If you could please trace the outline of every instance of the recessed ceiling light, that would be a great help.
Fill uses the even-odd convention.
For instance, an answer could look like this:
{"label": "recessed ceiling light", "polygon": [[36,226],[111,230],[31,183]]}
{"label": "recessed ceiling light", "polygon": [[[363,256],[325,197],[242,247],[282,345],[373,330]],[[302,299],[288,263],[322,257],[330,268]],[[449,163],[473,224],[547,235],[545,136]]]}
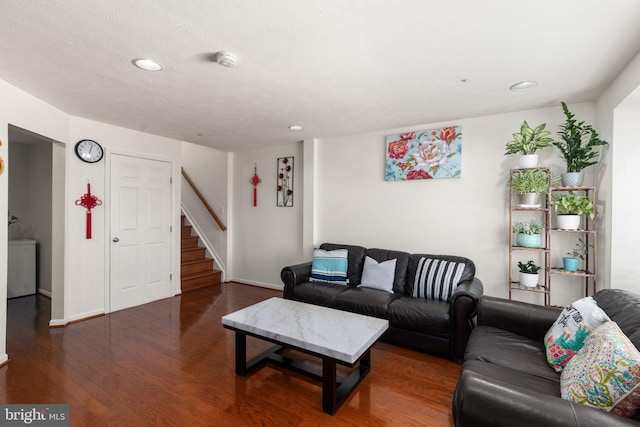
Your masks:
{"label": "recessed ceiling light", "polygon": [[538,83],[534,81],[524,81],[517,83],[510,86],[509,89],[512,91],[518,91],[530,89],[537,86]]}
{"label": "recessed ceiling light", "polygon": [[144,70],[149,71],[159,71],[163,69],[163,66],[159,63],[151,59],[145,59],[139,58],[141,59],[134,59],[132,62],[134,65]]}
{"label": "recessed ceiling light", "polygon": [[217,63],[223,66],[228,67],[233,67],[237,64],[237,60],[236,56],[229,52],[221,51],[216,53],[215,58]]}
{"label": "recessed ceiling light", "polygon": [[303,129],[303,127],[299,125],[293,125],[289,126],[289,129],[293,131],[298,131]]}

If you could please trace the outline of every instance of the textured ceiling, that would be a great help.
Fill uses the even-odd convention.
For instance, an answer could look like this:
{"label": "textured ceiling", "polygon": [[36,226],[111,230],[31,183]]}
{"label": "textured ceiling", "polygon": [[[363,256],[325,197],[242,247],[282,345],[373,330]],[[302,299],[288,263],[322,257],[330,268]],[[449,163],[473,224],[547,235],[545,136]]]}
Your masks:
{"label": "textured ceiling", "polygon": [[[554,105],[561,101],[576,102],[593,100],[640,50],[640,1],[634,0],[412,0],[108,0],[0,0],[0,78],[72,115],[230,151],[236,151],[316,137],[321,138]],[[150,57],[165,65],[162,72],[144,72],[131,65],[132,58]],[[211,60],[214,53],[221,50],[231,51],[239,58],[236,68],[224,68]],[[523,80],[538,80],[539,87],[525,92],[509,92],[508,85]],[[304,131],[288,131],[290,124],[304,125]]]}

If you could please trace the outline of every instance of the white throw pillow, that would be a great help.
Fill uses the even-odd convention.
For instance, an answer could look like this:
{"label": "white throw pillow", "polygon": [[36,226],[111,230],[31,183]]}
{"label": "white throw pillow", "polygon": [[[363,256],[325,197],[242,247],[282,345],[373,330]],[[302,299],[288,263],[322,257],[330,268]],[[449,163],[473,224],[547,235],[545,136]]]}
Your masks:
{"label": "white throw pillow", "polygon": [[385,261],[379,263],[371,257],[366,256],[364,264],[362,277],[360,287],[371,288],[393,293],[393,284],[394,282],[397,259],[393,259]]}

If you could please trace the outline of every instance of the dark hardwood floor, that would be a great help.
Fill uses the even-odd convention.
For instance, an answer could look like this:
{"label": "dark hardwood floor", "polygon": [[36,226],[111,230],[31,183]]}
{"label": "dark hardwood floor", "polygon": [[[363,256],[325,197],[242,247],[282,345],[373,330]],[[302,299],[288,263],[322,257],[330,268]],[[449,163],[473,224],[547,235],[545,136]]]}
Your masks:
{"label": "dark hardwood floor", "polygon": [[[281,296],[281,292],[232,283],[189,291],[182,295],[73,324],[65,328],[48,329],[50,301],[41,295],[8,300],[7,349],[11,362],[0,369],[0,403],[42,404],[69,403],[72,426],[411,426],[452,426],[451,399],[461,366],[452,361],[379,342],[372,349],[372,371],[333,417],[321,411],[321,383],[286,370],[268,365],[245,379],[234,374],[234,333],[221,326],[221,316],[272,296]],[[249,337],[247,355],[252,356],[271,345]]]}

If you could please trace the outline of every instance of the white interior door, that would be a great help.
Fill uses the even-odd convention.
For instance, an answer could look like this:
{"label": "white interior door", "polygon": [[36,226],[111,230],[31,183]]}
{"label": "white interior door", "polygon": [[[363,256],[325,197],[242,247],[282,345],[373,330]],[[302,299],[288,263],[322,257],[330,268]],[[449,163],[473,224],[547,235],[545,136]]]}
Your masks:
{"label": "white interior door", "polygon": [[111,154],[110,227],[110,310],[113,311],[135,306],[171,296],[170,280],[171,232],[171,164],[166,162],[128,156]]}

